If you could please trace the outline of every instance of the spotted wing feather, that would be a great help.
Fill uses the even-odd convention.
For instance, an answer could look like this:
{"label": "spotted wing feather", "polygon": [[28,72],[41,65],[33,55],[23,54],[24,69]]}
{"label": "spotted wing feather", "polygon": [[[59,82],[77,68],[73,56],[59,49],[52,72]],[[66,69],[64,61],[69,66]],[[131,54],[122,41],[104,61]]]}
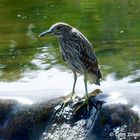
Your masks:
{"label": "spotted wing feather", "polygon": [[80,56],[79,54],[81,60],[85,66],[86,68],[86,70],[90,77],[92,77],[93,82],[96,84],[100,84],[100,80],[102,77],[102,73],[100,69],[100,66],[98,65],[98,61],[96,56],[92,45],[91,44],[86,38],[83,34],[78,31],[77,34],[77,35],[82,42],[82,44],[84,44],[81,48]]}

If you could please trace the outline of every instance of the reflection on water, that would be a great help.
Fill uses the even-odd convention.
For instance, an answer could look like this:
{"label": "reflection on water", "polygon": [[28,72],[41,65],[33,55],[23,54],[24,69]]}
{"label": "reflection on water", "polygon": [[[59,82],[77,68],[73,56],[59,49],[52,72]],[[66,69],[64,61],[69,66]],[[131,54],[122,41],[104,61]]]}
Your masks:
{"label": "reflection on water", "polygon": [[[135,74],[135,71],[140,68],[140,51],[139,47],[140,43],[139,36],[140,38],[139,21],[138,17],[140,16],[139,8],[140,3],[138,0],[132,1],[128,1],[122,2],[121,0],[115,1],[110,0],[108,1],[88,1],[84,0],[80,1],[73,1],[73,2],[65,0],[59,2],[56,0],[49,1],[45,1],[41,0],[39,3],[32,0],[28,3],[24,0],[18,2],[14,0],[12,5],[10,0],[6,1],[2,0],[0,6],[1,6],[0,13],[1,18],[0,29],[1,27],[0,36],[0,79],[3,81],[15,81],[23,77],[23,74],[28,70],[30,71],[39,69],[40,70],[49,69],[53,67],[59,66],[59,68],[67,68],[64,63],[59,53],[59,49],[57,41],[53,38],[49,38],[42,40],[38,38],[38,34],[48,28],[56,22],[61,21],[71,24],[83,32],[88,38],[95,47],[98,58],[105,76],[115,71],[117,78],[122,78],[129,75]],[[137,77],[134,81],[140,81]],[[67,12],[64,10],[67,9]]]}

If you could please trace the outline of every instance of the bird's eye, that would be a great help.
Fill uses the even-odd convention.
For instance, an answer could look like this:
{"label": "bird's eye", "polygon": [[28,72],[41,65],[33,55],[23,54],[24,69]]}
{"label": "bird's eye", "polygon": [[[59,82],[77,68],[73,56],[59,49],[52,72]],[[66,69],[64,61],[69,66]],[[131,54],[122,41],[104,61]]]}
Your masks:
{"label": "bird's eye", "polygon": [[59,26],[55,29],[59,30],[63,27]]}

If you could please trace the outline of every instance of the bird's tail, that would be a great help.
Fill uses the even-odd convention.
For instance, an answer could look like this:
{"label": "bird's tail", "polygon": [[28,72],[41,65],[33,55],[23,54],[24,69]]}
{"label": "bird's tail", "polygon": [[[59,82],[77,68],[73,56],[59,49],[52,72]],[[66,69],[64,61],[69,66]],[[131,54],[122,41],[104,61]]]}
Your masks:
{"label": "bird's tail", "polygon": [[89,82],[93,83],[97,85],[100,85],[100,81],[102,77],[102,73],[100,69],[98,69],[96,74],[92,73],[89,73],[88,76]]}
{"label": "bird's tail", "polygon": [[88,73],[88,81],[93,84],[93,83],[97,85],[100,85],[100,79],[98,79],[98,77],[94,74],[90,73],[89,75]]}

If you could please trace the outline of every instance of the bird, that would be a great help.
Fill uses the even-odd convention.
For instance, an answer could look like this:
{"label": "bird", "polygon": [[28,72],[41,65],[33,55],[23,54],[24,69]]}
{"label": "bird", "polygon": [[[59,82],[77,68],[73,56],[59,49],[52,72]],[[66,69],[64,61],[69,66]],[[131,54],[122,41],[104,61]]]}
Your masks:
{"label": "bird", "polygon": [[90,78],[95,85],[100,85],[100,81],[102,77],[102,72],[100,67],[96,56],[95,51],[92,45],[89,41],[79,30],[72,26],[66,23],[62,22],[58,22],[53,25],[47,30],[43,32],[38,36],[41,37],[42,37],[46,35],[52,35],[57,37],[60,45],[60,51],[64,60],[68,64],[72,71],[74,76],[74,79],[73,86],[71,94],[71,99],[75,94],[75,88],[77,80],[77,74],[79,73],[83,75],[84,77],[85,95],[85,103],[87,103],[89,99],[87,84],[88,77]]}

